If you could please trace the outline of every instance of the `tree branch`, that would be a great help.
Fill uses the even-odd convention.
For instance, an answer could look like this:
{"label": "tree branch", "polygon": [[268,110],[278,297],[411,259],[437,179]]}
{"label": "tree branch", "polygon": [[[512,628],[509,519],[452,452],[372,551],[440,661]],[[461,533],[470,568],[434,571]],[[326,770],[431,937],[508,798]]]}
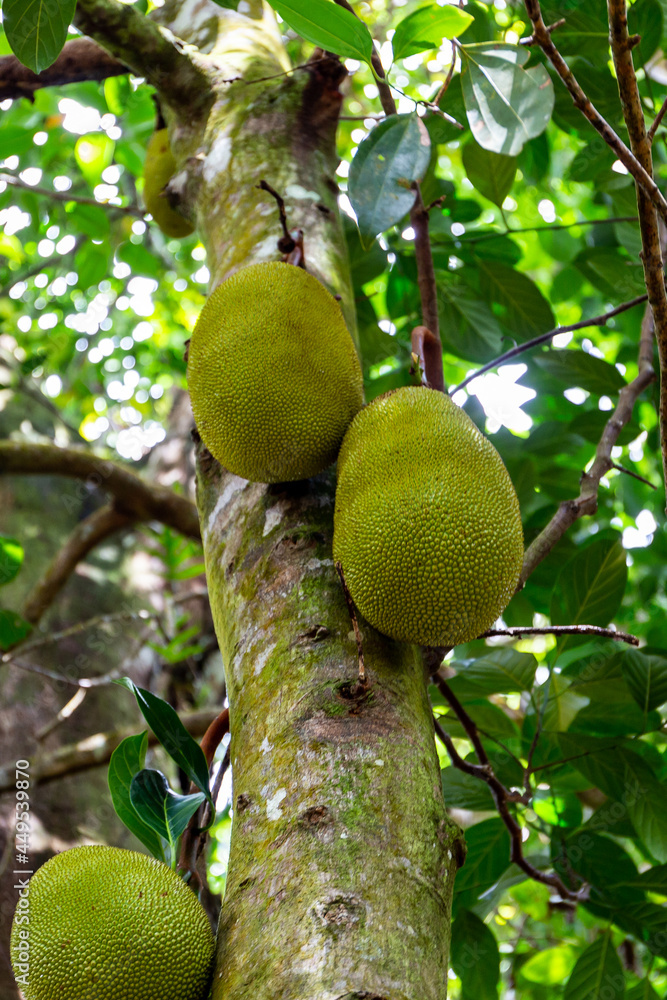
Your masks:
{"label": "tree branch", "polygon": [[571,95],[574,103],[613,151],[658,210],[663,219],[667,220],[667,202],[652,177],[598,111],[586,95],[553,42],[549,30],[544,22],[538,0],[523,0],[533,28],[531,43],[539,45],[549,59]]}
{"label": "tree branch", "polygon": [[419,182],[414,182],[412,186],[415,191],[415,201],[410,213],[410,220],[415,236],[415,254],[422,312],[423,325],[414,329],[412,337],[412,349],[420,358],[426,382],[431,388],[446,392],[443,368],[442,347],[439,334],[439,324],[436,281],[429,232],[429,213],[423,202]]}
{"label": "tree branch", "polygon": [[26,621],[33,625],[37,624],[45,612],[65,585],[78,564],[99,544],[111,535],[135,523],[136,518],[120,512],[113,504],[108,504],[93,513],[78,524],[26,599],[23,608],[22,614]]}
{"label": "tree branch", "polygon": [[[374,46],[371,58],[372,67],[376,75],[376,83],[381,104],[386,116],[397,114],[397,107],[390,88],[385,79],[385,72],[381,62],[379,54]],[[351,12],[355,17],[359,17],[356,12],[347,0],[334,0],[335,3]]]}
{"label": "tree branch", "polygon": [[[113,752],[125,737],[135,735],[137,728],[136,724],[118,731],[94,734],[75,743],[61,747],[54,752],[36,756],[30,759],[31,779],[35,785],[44,784],[65,776],[107,764]],[[181,722],[192,736],[202,736],[218,714],[214,709],[187,713],[180,716]],[[0,768],[0,793],[13,791],[15,787],[15,762]],[[149,746],[157,746],[158,740],[150,730],[147,737]]]}
{"label": "tree branch", "polygon": [[[642,242],[641,260],[643,265],[645,282],[653,315],[654,333],[657,341],[660,367],[660,432],[664,479],[667,486],[667,292],[665,286],[663,258],[658,220],[654,205],[642,186],[637,183],[637,195],[639,222]],[[650,177],[653,173],[651,141],[646,131],[644,115],[632,58],[632,42],[628,34],[626,0],[608,0],[611,47],[625,122],[628,130],[632,152]]]}
{"label": "tree branch", "polygon": [[[543,560],[572,524],[582,516],[594,514],[597,510],[598,494],[601,479],[613,466],[611,452],[623,427],[630,421],[635,403],[643,391],[656,377],[645,347],[645,337],[643,332],[640,345],[639,370],[635,379],[620,391],[618,403],[606,425],[597,446],[594,459],[589,471],[582,474],[579,497],[561,503],[556,513],[542,531],[533,541],[526,550],[518,588],[522,587],[537,565]],[[651,310],[647,303],[643,329],[651,323]]]}
{"label": "tree branch", "polygon": [[575,625],[571,626],[523,627],[515,627],[504,629],[489,629],[478,638],[483,638],[501,636],[517,638],[521,638],[526,635],[553,635],[557,636],[568,635],[592,635],[603,638],[624,642],[634,646],[639,646],[639,639],[635,636],[621,631],[590,625]]}
{"label": "tree branch", "polygon": [[434,724],[437,735],[441,738],[448,752],[453,766],[483,781],[488,785],[501,820],[509,832],[511,845],[510,860],[532,879],[555,889],[563,899],[579,901],[588,897],[587,887],[575,892],[566,887],[557,874],[549,874],[541,871],[523,857],[522,830],[509,808],[509,803],[518,801],[527,803],[526,796],[510,792],[497,778],[482,746],[476,726],[443,678],[436,674],[433,679],[463,726],[482,765],[474,765],[462,759],[454,747],[454,743],[435,717]]}
{"label": "tree branch", "polygon": [[[159,521],[190,537],[197,539],[201,537],[196,507],[190,500],[161,485],[148,483],[122,465],[103,459],[91,452],[75,448],[60,448],[54,445],[0,440],[0,474],[55,474],[84,480],[114,495],[114,509],[136,521]],[[69,498],[63,497],[63,501],[66,505]]]}
{"label": "tree branch", "polygon": [[79,0],[74,19],[76,27],[106,49],[115,58],[132,69],[136,74],[143,77],[158,90],[164,102],[170,105],[181,118],[189,121],[205,112],[213,100],[210,77],[200,65],[196,65],[193,47],[185,47],[167,28],[162,27],[130,5],[114,0]]}
{"label": "tree branch", "polygon": [[557,335],[597,326],[604,326],[608,320],[634,307],[647,301],[648,295],[643,294],[601,315],[572,324],[556,328],[516,346],[484,365],[464,379],[456,388],[452,390],[452,394],[464,388],[475,378],[499,366],[509,360],[535,347],[550,341]]}
{"label": "tree branch", "polygon": [[37,75],[25,66],[13,55],[0,57],[0,100],[26,98],[33,101],[35,91],[45,87],[66,85],[72,83],[90,80],[99,81],[130,72],[128,67],[114,58],[107,52],[89,38],[77,38],[67,42],[54,64]]}

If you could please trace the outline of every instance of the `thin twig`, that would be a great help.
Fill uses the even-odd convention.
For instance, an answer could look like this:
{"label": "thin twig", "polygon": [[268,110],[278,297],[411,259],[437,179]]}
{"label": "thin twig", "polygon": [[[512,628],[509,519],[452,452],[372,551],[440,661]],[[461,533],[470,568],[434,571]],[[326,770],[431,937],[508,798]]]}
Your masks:
{"label": "thin twig", "polygon": [[590,625],[575,625],[571,626],[523,627],[513,627],[505,629],[490,629],[481,634],[480,638],[499,637],[499,636],[519,638],[526,635],[593,635],[599,637],[623,642],[635,646],[639,646],[639,639],[633,635],[621,631]]}
{"label": "thin twig", "polygon": [[648,131],[647,136],[648,140],[652,143],[656,132],[667,110],[667,98],[666,98],[660,108],[655,118]]}
{"label": "thin twig", "polygon": [[583,90],[552,40],[550,32],[544,22],[538,0],[524,0],[525,6],[533,27],[532,41],[541,47],[572,96],[573,102],[606,142],[656,207],[663,219],[667,220],[667,202],[654,180],[594,106]]}
{"label": "thin twig", "polygon": [[124,206],[118,205],[88,197],[71,194],[69,191],[58,191],[29,184],[13,174],[2,171],[0,175],[0,181],[14,187],[20,188],[56,201],[69,202],[97,207],[123,214],[132,215],[143,219],[145,211],[137,206],[133,205]]}
{"label": "thin twig", "polygon": [[440,103],[448,89],[453,77],[456,61],[456,51],[453,47],[452,54],[452,58],[447,75],[444,81],[433,100],[433,104],[439,107]]}
{"label": "thin twig", "polygon": [[0,662],[5,663],[10,662],[18,656],[22,656],[44,646],[57,643],[63,640],[79,634],[89,629],[96,628],[122,620],[147,620],[155,615],[151,612],[145,610],[137,611],[124,611],[97,616],[83,621],[60,631],[54,632],[36,639],[24,642],[0,656]]}
{"label": "thin twig", "polygon": [[481,367],[466,377],[456,388],[451,391],[452,395],[467,385],[475,378],[503,364],[508,360],[521,354],[535,347],[548,342],[558,335],[592,327],[604,326],[608,320],[638,305],[646,302],[648,298],[647,293],[634,298],[607,312],[596,317],[580,321],[574,324],[558,327],[514,347]]}
{"label": "thin twig", "polygon": [[615,470],[630,476],[641,482],[654,490],[658,489],[657,485],[651,482],[647,479],[634,471],[627,468],[615,462],[612,462],[612,468]]}

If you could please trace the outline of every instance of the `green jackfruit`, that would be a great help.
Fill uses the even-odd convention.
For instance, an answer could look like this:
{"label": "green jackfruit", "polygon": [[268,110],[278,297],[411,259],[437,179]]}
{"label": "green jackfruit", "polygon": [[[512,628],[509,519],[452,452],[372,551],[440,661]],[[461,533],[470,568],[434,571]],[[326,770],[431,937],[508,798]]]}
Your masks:
{"label": "green jackfruit", "polygon": [[195,420],[204,444],[226,469],[248,480],[268,483],[304,479],[321,471],[334,462],[347,427],[363,403],[363,385],[359,361],[338,302],[318,280],[299,267],[279,262],[254,264],[234,274],[214,291],[205,305],[192,334],[188,360],[188,383]]}
{"label": "green jackfruit", "polygon": [[166,236],[179,238],[191,234],[194,230],[192,223],[171,207],[168,200],[162,193],[165,187],[177,170],[177,165],[170,148],[168,132],[166,128],[155,130],[148,142],[144,170],[144,185],[143,194],[146,207],[159,227]]}
{"label": "green jackfruit", "polygon": [[507,605],[517,585],[523,558],[523,538],[518,500],[506,468],[495,448],[458,406],[445,394],[428,388],[405,387],[379,397],[357,415],[347,433],[339,454],[334,533],[334,559],[341,563],[349,592],[362,615],[379,631],[394,639],[425,645],[452,646],[472,640],[490,627]]}
{"label": "green jackfruit", "polygon": [[70,849],[49,859],[30,879],[27,894],[20,900],[14,918],[11,937],[11,955],[14,974],[26,1000],[204,1000],[208,995],[214,950],[214,939],[207,915],[193,891],[165,864],[138,852],[98,845]]}

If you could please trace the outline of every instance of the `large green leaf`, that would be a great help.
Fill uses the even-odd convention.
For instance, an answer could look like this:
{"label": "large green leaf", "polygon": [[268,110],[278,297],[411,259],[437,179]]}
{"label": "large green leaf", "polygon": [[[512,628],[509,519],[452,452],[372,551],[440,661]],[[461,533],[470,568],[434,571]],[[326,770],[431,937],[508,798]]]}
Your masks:
{"label": "large green leaf", "polygon": [[533,655],[512,649],[497,648],[474,660],[456,661],[452,664],[457,670],[457,677],[450,683],[455,690],[483,695],[529,691],[532,687],[537,663]]}
{"label": "large green leaf", "polygon": [[361,241],[364,246],[369,246],[375,236],[399,222],[411,209],[416,197],[410,184],[424,175],[429,163],[431,148],[428,132],[417,114],[391,116],[375,127],[359,146],[350,168],[348,194],[357,217]]}
{"label": "large green leaf", "polygon": [[210,796],[208,768],[203,751],[183,725],[174,709],[167,702],[148,691],[135,685],[129,678],[121,678],[116,683],[125,687],[135,695],[140,710],[161,744],[175,762],[206,796],[211,801]]}
{"label": "large green leaf", "polygon": [[143,769],[132,777],[130,788],[130,800],[139,817],[162,838],[168,841],[173,850],[178,839],[185,830],[192,815],[207,798],[200,792],[189,795],[183,795],[176,793],[170,788],[166,778],[160,771],[152,769]]}
{"label": "large green leaf", "polygon": [[512,186],[517,168],[516,158],[502,154],[492,152],[484,148],[476,142],[471,140],[464,145],[462,153],[462,160],[469,180],[480,193],[499,207],[501,207]]}
{"label": "large green leaf", "polygon": [[549,304],[535,283],[526,275],[502,263],[493,260],[477,259],[482,294],[488,301],[501,307],[503,314],[503,321],[517,340],[526,340],[555,327],[555,319]]}
{"label": "large green leaf", "polygon": [[632,986],[626,991],[625,1000],[660,1000],[659,995],[651,984],[647,977]]}
{"label": "large green leaf", "polygon": [[463,358],[483,363],[497,356],[501,352],[502,332],[498,322],[487,303],[480,300],[479,295],[463,280],[456,273],[438,270],[436,274],[440,331],[444,350],[459,358]]}
{"label": "large green leaf", "polygon": [[473,16],[455,6],[440,6],[433,4],[418,8],[399,22],[392,38],[393,59],[397,60],[430,48],[439,48],[443,40],[460,36],[473,21]]}
{"label": "large green leaf", "polygon": [[0,609],[0,650],[6,651],[29,635],[33,627],[17,613],[11,610],[4,609]]}
{"label": "large green leaf", "polygon": [[111,756],[108,768],[108,784],[115,811],[127,828],[140,840],[153,856],[162,861],[167,861],[165,852],[166,842],[154,828],[143,820],[133,805],[130,796],[130,790],[133,778],[144,768],[148,739],[148,733],[144,733],[125,738],[114,751]]}
{"label": "large green leaf", "polygon": [[462,987],[461,994],[462,1000],[497,1000],[500,971],[500,957],[497,943],[493,932],[479,917],[469,910],[460,908],[453,922],[451,936],[451,963],[453,969],[461,981]]}
{"label": "large green leaf", "polygon": [[558,350],[552,349],[533,357],[534,364],[554,378],[570,386],[577,386],[597,395],[614,395],[627,383],[615,366],[591,354],[581,350]]}
{"label": "large green leaf", "polygon": [[639,650],[629,650],[624,655],[621,664],[623,675],[634,698],[639,706],[645,713],[667,702],[667,656],[649,655]]}
{"label": "large green leaf", "polygon": [[571,972],[576,962],[577,954],[572,945],[562,945],[550,948],[546,948],[533,954],[520,968],[520,977],[530,982],[539,984],[543,987],[548,986],[560,986]]}
{"label": "large green leaf", "polygon": [[468,828],[466,832],[466,842],[467,852],[465,865],[457,872],[454,889],[457,908],[469,908],[474,906],[480,895],[492,886],[510,864],[509,854],[510,848],[509,835],[505,826],[499,818],[491,818]]}
{"label": "large green leaf", "polygon": [[564,1000],[616,1000],[622,1000],[625,988],[625,977],[610,934],[604,934],[582,952],[565,987]]}
{"label": "large green leaf", "polygon": [[626,587],[627,575],[626,553],[620,541],[613,538],[601,538],[595,540],[577,554],[568,562],[560,573],[552,599],[551,616],[553,624],[562,625],[590,624],[600,626],[606,626],[618,611]]}
{"label": "large green leaf", "polygon": [[489,811],[495,809],[495,805],[487,784],[483,781],[454,767],[450,766],[441,770],[442,785],[445,802],[448,808],[458,808],[473,811]]}
{"label": "large green leaf", "polygon": [[76,0],[4,0],[2,5],[3,29],[14,53],[21,62],[35,73],[39,73],[48,67],[56,60],[66,41],[70,23],[74,14]]}
{"label": "large green leaf", "polygon": [[550,120],[554,103],[554,91],[552,82],[544,66],[539,64],[528,69],[523,68],[530,55],[527,47],[486,42],[461,47],[463,92],[468,120],[474,137],[481,146],[493,152],[510,156],[517,156],[526,142],[542,133]]}
{"label": "large green leaf", "polygon": [[306,40],[327,51],[331,51],[344,58],[353,58],[370,64],[373,46],[371,34],[365,24],[351,12],[329,0],[269,0],[271,5],[289,26]]}

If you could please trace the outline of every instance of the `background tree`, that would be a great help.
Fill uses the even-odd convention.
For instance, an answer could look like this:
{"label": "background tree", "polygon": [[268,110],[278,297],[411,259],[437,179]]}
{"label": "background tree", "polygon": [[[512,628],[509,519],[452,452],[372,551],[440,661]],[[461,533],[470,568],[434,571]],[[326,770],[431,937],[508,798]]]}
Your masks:
{"label": "background tree", "polygon": [[[136,845],[114,820],[101,769],[124,734],[140,729],[127,692],[107,684],[120,673],[167,697],[198,736],[219,713],[225,691],[205,600],[199,523],[232,720],[233,826],[227,807],[214,830],[208,868],[212,893],[225,889],[214,996],[443,997],[482,997],[650,998],[665,992],[667,951],[664,717],[667,677],[663,457],[667,333],[661,238],[667,207],[661,188],[666,158],[661,122],[667,88],[662,46],[667,27],[661,0],[553,3],[469,3],[463,8],[375,2],[336,5],[330,0],[279,0],[276,11],[242,0],[238,10],[190,0],[158,6],[91,0],[60,6],[44,35],[16,16],[21,4],[5,0],[1,58],[2,392],[3,588],[1,613],[4,834],[3,944],[13,908],[15,758],[31,758],[34,859],[84,839]],[[183,348],[205,294],[240,265],[279,257],[280,217],[265,181],[284,199],[288,230],[302,229],[306,266],[336,292],[360,344],[367,400],[415,379],[413,350],[432,384],[441,379],[501,452],[520,496],[527,547],[522,582],[496,633],[451,650],[420,650],[390,642],[360,622],[370,690],[357,686],[357,650],[330,553],[334,474],[270,488],[229,476],[198,446],[198,519],[194,510]],[[167,196],[196,226],[196,236],[167,240],[144,214],[140,197],[145,149],[155,124],[156,94],[178,167]],[[453,881],[463,851],[452,817],[465,829],[467,861]],[[15,995],[5,956],[3,996]]]}

